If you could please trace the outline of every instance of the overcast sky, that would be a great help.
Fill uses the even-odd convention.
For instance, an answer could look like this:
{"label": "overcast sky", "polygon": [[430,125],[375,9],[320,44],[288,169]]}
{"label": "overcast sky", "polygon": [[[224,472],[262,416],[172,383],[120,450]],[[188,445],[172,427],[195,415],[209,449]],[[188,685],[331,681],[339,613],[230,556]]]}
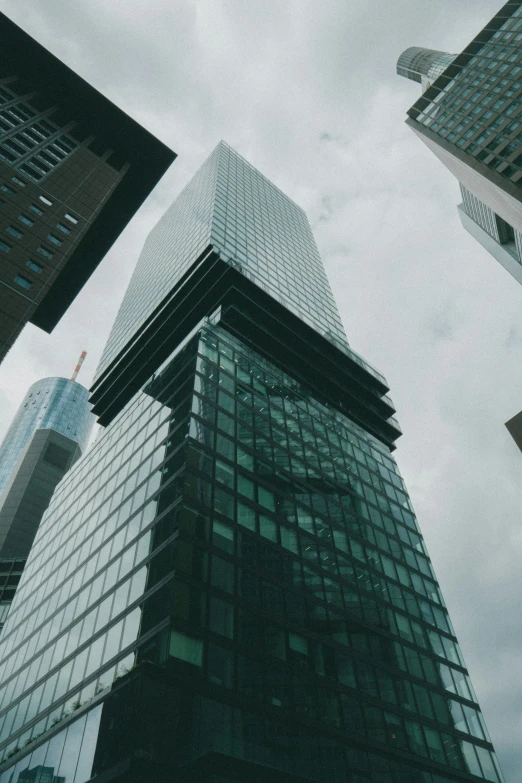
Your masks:
{"label": "overcast sky", "polygon": [[397,56],[414,44],[458,53],[501,6],[500,0],[287,0],[177,0],[3,0],[2,10],[92,84],[179,153],[179,157],[110,252],[51,336],[29,325],[0,368],[0,438],[4,434],[28,386],[40,377],[71,374],[82,348],[89,352],[79,379],[88,386],[147,233],[221,137],[307,210],[339,305],[350,343],[387,376],[404,433],[395,452],[409,490],[508,783],[517,783],[522,769],[522,531],[520,526],[522,457],[503,424],[522,408],[522,287],[461,228],[456,211],[459,185],[403,122],[407,108],[418,98],[421,86],[394,75]]}

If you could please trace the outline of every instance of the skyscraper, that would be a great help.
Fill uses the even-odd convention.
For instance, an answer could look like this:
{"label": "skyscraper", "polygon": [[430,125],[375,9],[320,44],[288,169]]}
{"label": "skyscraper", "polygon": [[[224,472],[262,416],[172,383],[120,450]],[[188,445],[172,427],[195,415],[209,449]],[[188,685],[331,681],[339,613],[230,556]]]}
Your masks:
{"label": "skyscraper", "polygon": [[396,66],[399,74],[429,86],[408,112],[407,124],[459,180],[462,197],[459,213],[464,228],[518,280],[522,282],[522,86],[522,2],[513,0],[504,5],[486,26],[458,56],[413,47],[403,52]]}
{"label": "skyscraper", "polygon": [[278,782],[451,783],[502,778],[413,510],[392,453],[399,430],[384,377],[349,348],[305,213],[232,149],[222,142],[151,232],[124,299],[99,368],[92,399],[106,430],[60,483],[41,524],[0,642],[0,747],[4,755],[0,783],[28,780],[41,769],[65,783],[169,781],[184,783]]}
{"label": "skyscraper", "polygon": [[456,58],[456,55],[434,50],[418,47],[410,47],[401,54],[397,63],[397,74],[416,82],[421,83],[424,91],[429,88],[434,81],[439,77]]}
{"label": "skyscraper", "polygon": [[0,46],[2,53],[0,68],[0,362],[11,346],[27,321],[50,332],[96,268],[105,254],[175,157],[174,153],[9,20],[4,14],[0,14]]}
{"label": "skyscraper", "polygon": [[63,378],[44,378],[30,387],[0,447],[0,627],[5,620],[40,521],[56,486],[68,470],[85,451],[94,425],[94,417],[90,411],[87,389],[74,381]]}
{"label": "skyscraper", "polygon": [[89,392],[85,387],[75,381],[60,377],[40,379],[29,388],[0,446],[0,498],[1,498],[23,452],[29,442],[38,430],[51,430],[73,441],[78,452],[75,459],[86,450],[94,422],[94,417],[91,413],[88,401]]}

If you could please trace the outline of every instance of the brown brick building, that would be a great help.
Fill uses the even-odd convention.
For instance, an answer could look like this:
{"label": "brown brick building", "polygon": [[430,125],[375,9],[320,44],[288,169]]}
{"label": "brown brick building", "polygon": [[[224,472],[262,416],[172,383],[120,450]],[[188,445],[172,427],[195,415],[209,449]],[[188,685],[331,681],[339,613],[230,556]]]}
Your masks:
{"label": "brown brick building", "polygon": [[110,247],[175,157],[174,153],[0,13],[0,47],[2,54],[0,65],[0,362],[28,321],[50,333]]}

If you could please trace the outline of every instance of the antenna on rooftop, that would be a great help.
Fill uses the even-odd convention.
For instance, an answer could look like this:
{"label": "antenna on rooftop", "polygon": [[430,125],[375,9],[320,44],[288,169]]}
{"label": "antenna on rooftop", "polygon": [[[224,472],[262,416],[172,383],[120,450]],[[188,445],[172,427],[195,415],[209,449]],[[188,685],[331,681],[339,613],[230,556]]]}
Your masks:
{"label": "antenna on rooftop", "polygon": [[86,351],[82,351],[78,362],[71,378],[71,381],[76,381],[77,376],[80,370],[82,364],[87,354],[87,352]]}

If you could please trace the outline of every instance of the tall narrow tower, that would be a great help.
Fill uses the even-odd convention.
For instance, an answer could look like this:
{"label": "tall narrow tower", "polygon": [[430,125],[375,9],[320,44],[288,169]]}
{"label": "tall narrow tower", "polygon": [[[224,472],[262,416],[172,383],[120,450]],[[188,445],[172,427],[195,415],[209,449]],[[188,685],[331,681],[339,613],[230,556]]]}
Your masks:
{"label": "tall narrow tower", "polygon": [[22,781],[41,769],[68,783],[171,781],[182,783],[344,783],[501,781],[501,774],[421,533],[392,453],[399,431],[385,378],[349,347],[305,212],[226,144],[221,142],[148,237],[103,355],[91,399],[106,431],[61,482],[42,521],[0,643],[0,748],[4,754],[0,783]]}
{"label": "tall narrow tower", "polygon": [[89,392],[84,386],[66,378],[53,377],[42,379],[34,383],[27,392],[0,446],[0,499],[4,493],[15,472],[21,456],[36,432],[40,430],[51,430],[72,441],[82,454],[85,450],[92,430],[94,420],[88,401]]}
{"label": "tall narrow tower", "polygon": [[449,54],[444,52],[418,47],[410,47],[401,54],[397,63],[397,74],[403,76],[411,80],[422,84],[423,90],[428,89],[431,85],[447,68],[452,62],[456,59],[457,55]]}
{"label": "tall narrow tower", "polygon": [[0,447],[0,627],[7,614],[39,524],[57,485],[67,471],[86,450],[94,422],[88,401],[88,389],[65,378],[45,378],[31,385]]}

